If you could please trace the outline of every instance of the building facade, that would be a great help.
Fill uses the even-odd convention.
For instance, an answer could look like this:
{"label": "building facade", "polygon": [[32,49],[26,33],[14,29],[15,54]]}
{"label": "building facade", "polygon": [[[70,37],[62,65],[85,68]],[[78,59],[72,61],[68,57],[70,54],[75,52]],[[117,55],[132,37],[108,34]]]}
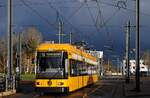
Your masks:
{"label": "building facade", "polygon": [[[141,74],[147,75],[149,70],[148,67],[149,66],[144,64],[144,60],[140,60],[140,70]],[[131,75],[135,75],[136,71],[136,60],[130,60],[130,64],[129,62],[130,68],[129,66],[130,73]],[[126,75],[127,71],[126,61],[124,59],[123,62],[123,66],[122,64],[123,70],[124,75]]]}

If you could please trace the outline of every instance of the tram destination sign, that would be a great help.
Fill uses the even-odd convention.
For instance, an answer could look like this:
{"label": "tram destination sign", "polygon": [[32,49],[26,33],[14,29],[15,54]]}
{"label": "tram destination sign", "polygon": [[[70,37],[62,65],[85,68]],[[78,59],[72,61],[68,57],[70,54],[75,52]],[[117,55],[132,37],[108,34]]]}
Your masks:
{"label": "tram destination sign", "polygon": [[60,52],[39,52],[38,55],[38,57],[59,57],[63,54]]}

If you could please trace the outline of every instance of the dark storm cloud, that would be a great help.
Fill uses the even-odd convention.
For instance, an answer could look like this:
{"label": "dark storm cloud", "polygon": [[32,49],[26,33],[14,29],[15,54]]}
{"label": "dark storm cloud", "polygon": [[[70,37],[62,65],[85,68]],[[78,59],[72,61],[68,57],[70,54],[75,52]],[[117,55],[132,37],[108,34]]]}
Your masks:
{"label": "dark storm cloud", "polygon": [[[43,35],[46,40],[56,40],[57,42],[57,38],[56,34],[58,30],[57,29],[57,22],[58,18],[62,19],[64,21],[65,25],[65,33],[69,34],[70,30],[74,32],[74,40],[78,41],[81,40],[85,40],[90,44],[96,45],[95,46],[95,48],[100,49],[104,49],[103,47],[108,44],[114,46],[116,51],[123,49],[124,45],[125,32],[125,28],[123,28],[129,19],[131,20],[131,24],[135,26],[135,2],[131,0],[98,0],[99,2],[97,5],[96,0],[13,0],[14,2],[14,27],[15,25],[14,31],[20,31],[27,27],[27,26],[34,25],[42,32],[43,32]],[[146,26],[141,29],[141,42],[143,43],[143,47],[149,47],[150,45],[149,41],[150,42],[149,38],[150,34],[150,18],[149,20],[150,14],[150,0],[141,0],[141,17],[142,15],[141,21],[141,25],[142,25]],[[0,4],[3,5],[0,10],[0,27],[1,35],[6,32],[7,26],[6,28],[7,22],[7,5],[7,0],[1,0]],[[135,28],[132,28],[132,38],[134,38],[135,34]],[[126,1],[128,2],[118,3],[118,1]],[[25,1],[25,4],[22,2],[21,1]],[[59,14],[57,12],[58,10]]]}

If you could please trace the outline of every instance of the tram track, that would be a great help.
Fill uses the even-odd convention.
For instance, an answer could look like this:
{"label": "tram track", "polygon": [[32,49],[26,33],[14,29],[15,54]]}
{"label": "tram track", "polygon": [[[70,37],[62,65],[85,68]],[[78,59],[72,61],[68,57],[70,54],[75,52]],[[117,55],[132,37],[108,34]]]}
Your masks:
{"label": "tram track", "polygon": [[101,85],[90,85],[92,86],[88,86],[78,90],[77,91],[66,94],[54,94],[42,95],[38,94],[32,97],[33,98],[87,98],[92,94],[99,89],[102,89],[104,87]]}
{"label": "tram track", "polygon": [[16,94],[5,98],[112,98],[114,97],[116,92],[118,92],[117,88],[119,87],[118,82],[114,80],[115,81],[107,81],[109,80],[104,81],[106,80],[102,81],[104,80],[98,82],[98,83],[91,85],[85,87],[73,92],[65,94],[57,94],[59,93],[51,94],[53,93],[49,94],[48,93],[46,94],[42,94],[42,95],[38,93],[35,92],[32,85],[28,86],[22,86],[22,92]]}
{"label": "tram track", "polygon": [[93,89],[90,89],[90,91],[88,91],[86,95],[83,96],[83,98],[85,98],[89,96],[99,89],[102,89],[103,87],[104,86],[99,86]]}

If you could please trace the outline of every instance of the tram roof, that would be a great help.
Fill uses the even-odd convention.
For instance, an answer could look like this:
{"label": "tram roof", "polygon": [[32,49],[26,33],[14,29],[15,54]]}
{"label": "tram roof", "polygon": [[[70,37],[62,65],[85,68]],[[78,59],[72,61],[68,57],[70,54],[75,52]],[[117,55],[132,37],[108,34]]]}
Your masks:
{"label": "tram roof", "polygon": [[37,48],[37,51],[42,51],[40,52],[44,51],[42,52],[51,51],[67,51],[67,52],[72,54],[73,53],[74,53],[78,55],[83,56],[83,57],[88,58],[92,60],[96,61],[96,57],[92,56],[91,54],[87,53],[83,50],[79,49],[75,46],[70,44],[57,44],[43,43],[44,44],[40,44]]}

